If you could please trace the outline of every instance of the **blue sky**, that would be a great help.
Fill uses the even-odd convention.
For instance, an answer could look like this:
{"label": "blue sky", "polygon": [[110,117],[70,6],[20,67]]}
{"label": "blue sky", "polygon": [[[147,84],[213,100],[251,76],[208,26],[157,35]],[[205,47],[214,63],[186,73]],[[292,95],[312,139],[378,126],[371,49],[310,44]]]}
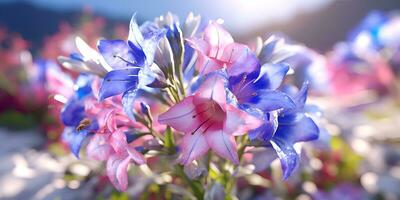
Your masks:
{"label": "blue sky", "polygon": [[242,34],[247,34],[253,30],[258,26],[290,19],[300,12],[308,12],[329,5],[333,0],[238,0],[2,0],[2,2],[19,1],[23,1],[30,2],[36,5],[62,11],[73,10],[79,10],[86,6],[91,7],[95,12],[116,18],[128,19],[135,11],[139,17],[145,19],[150,19],[170,11],[182,18],[192,11],[196,14],[200,14],[208,19],[215,19],[222,18],[225,22],[225,26],[230,30]]}

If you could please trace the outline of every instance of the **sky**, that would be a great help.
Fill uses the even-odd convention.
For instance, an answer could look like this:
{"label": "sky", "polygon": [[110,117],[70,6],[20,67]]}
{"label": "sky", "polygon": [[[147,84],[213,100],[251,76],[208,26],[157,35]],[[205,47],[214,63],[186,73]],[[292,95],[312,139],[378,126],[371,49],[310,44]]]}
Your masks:
{"label": "sky", "polygon": [[226,27],[230,30],[245,35],[253,31],[259,26],[288,20],[297,14],[304,12],[311,12],[315,10],[329,5],[333,0],[237,0],[3,0],[0,2],[9,2],[22,1],[29,2],[35,5],[61,11],[80,10],[84,7],[89,7],[97,13],[120,19],[129,19],[135,11],[140,19],[152,19],[169,11],[175,13],[182,19],[191,11],[204,17],[205,15],[209,19],[224,19]]}

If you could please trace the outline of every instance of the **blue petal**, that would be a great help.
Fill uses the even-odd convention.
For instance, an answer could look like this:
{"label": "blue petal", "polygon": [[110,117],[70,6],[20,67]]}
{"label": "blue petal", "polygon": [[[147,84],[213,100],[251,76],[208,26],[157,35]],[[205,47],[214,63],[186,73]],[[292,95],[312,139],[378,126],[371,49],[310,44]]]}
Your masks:
{"label": "blue petal", "polygon": [[128,39],[131,43],[137,47],[140,47],[143,43],[144,39],[138,24],[137,25],[136,18],[136,14],[134,14],[131,19],[130,24]]}
{"label": "blue petal", "polygon": [[259,74],[258,70],[250,73],[243,73],[239,75],[235,76],[229,76],[228,81],[228,87],[231,92],[235,95],[239,103],[241,104],[249,102],[249,100],[256,91],[263,88],[257,88],[254,84],[254,79],[255,81]]}
{"label": "blue petal", "polygon": [[92,76],[82,74],[80,75],[79,75],[76,81],[74,86],[75,94],[79,100],[87,96],[92,93],[92,87],[91,89],[92,80],[93,80]]}
{"label": "blue petal", "polygon": [[153,63],[154,59],[154,55],[158,44],[160,40],[165,34],[165,30],[159,28],[153,23],[148,22],[143,24],[139,29],[139,27],[136,21],[135,16],[134,14],[133,16],[130,23],[130,29],[128,39],[128,43],[131,48],[137,50],[142,50],[147,65],[151,65]]}
{"label": "blue petal", "polygon": [[304,107],[307,99],[309,84],[308,82],[304,82],[301,88],[297,94],[293,97],[293,99],[296,104],[297,109],[299,109],[303,110]]}
{"label": "blue petal", "polygon": [[304,116],[300,118],[302,119],[295,118],[291,118],[292,120],[279,117],[278,121],[279,125],[277,130],[274,136],[274,138],[280,138],[283,140],[288,141],[292,143],[294,143],[302,141],[308,141],[317,139],[319,135],[319,129],[317,125],[315,123],[310,117],[303,115]]}
{"label": "blue petal", "polygon": [[272,58],[273,53],[280,39],[276,38],[275,39],[268,43],[264,45],[258,57],[259,57],[260,62],[261,64],[268,63]]}
{"label": "blue petal", "polygon": [[64,141],[67,142],[72,153],[78,158],[79,158],[79,154],[81,147],[82,144],[86,137],[89,135],[90,131],[86,130],[79,131],[79,132],[74,128],[66,128],[64,131],[62,136]]}
{"label": "blue petal", "polygon": [[195,55],[195,51],[186,41],[184,47],[185,48],[184,55],[182,71],[183,69],[183,75],[186,81],[190,81],[193,77],[195,70],[195,66],[194,68],[195,62],[191,62],[193,61],[193,56]]}
{"label": "blue petal", "polygon": [[85,108],[83,103],[84,102],[79,100],[75,97],[71,97],[73,98],[70,98],[63,108],[61,112],[61,119],[64,125],[69,126],[77,126],[80,122],[85,116],[85,112],[84,114]]}
{"label": "blue petal", "polygon": [[365,32],[369,33],[371,37],[373,47],[379,48],[381,44],[379,40],[379,32],[381,28],[390,18],[382,12],[380,11],[374,11],[369,14],[363,20],[349,35],[349,41],[353,41],[360,33]]}
{"label": "blue petal", "polygon": [[296,108],[296,106],[293,100],[286,94],[282,92],[275,90],[258,90],[258,91],[252,94],[248,102],[249,103],[262,110],[265,112],[267,112],[280,109],[291,110]]}
{"label": "blue petal", "polygon": [[138,89],[134,88],[136,89],[129,90],[124,93],[122,99],[122,103],[123,109],[124,111],[131,120],[135,120],[133,108],[133,104],[135,99],[138,95]]}
{"label": "blue petal", "polygon": [[139,75],[139,88],[144,88],[142,87],[147,86],[153,88],[163,88],[167,87],[167,84],[163,81],[160,80],[164,77],[160,77],[163,75],[160,75],[154,72],[150,67],[146,66],[144,66],[138,75]]}
{"label": "blue petal", "polygon": [[144,42],[143,43],[141,47],[143,51],[146,56],[146,59],[147,65],[151,65],[152,64],[154,60],[154,56],[156,51],[156,49],[160,40],[165,34],[165,30],[163,29],[159,29],[157,30],[152,32],[146,33]]}
{"label": "blue petal", "polygon": [[166,30],[166,36],[171,46],[172,51],[175,54],[179,55],[183,50],[181,46],[181,44],[183,41],[181,29],[179,27],[175,22],[172,27],[168,26],[165,26]]}
{"label": "blue petal", "polygon": [[289,70],[289,66],[285,64],[264,64],[261,68],[260,74],[255,84],[258,88],[267,89],[272,89],[272,90],[276,89],[280,86],[286,75]]}
{"label": "blue petal", "polygon": [[295,150],[292,144],[293,143],[287,142],[289,141],[282,140],[279,138],[273,138],[271,141],[272,146],[275,150],[280,160],[283,173],[283,178],[286,179],[291,175],[298,165],[299,161],[299,156]]}
{"label": "blue petal", "polygon": [[122,40],[100,40],[98,43],[98,47],[99,51],[104,58],[107,63],[114,69],[118,69],[130,67],[135,66],[143,66],[145,61],[146,57],[142,49],[138,48],[133,45],[129,45],[126,41]]}
{"label": "blue petal", "polygon": [[249,131],[249,138],[250,140],[254,140],[258,139],[264,141],[269,141],[273,136],[277,128],[277,121],[271,114],[267,113],[263,118],[264,122],[261,126],[255,129]]}
{"label": "blue petal", "polygon": [[100,89],[99,96],[100,100],[104,100],[106,98],[117,95],[136,88],[138,83],[138,74],[140,70],[140,68],[136,67],[134,68],[130,68],[115,70],[112,71],[107,73],[102,82]]}
{"label": "blue petal", "polygon": [[235,58],[235,62],[232,63],[227,70],[229,75],[236,75],[245,73],[248,74],[252,72],[259,72],[260,70],[260,65],[259,61],[256,56],[248,47],[244,47],[240,46],[241,47],[236,47],[232,48],[230,54],[229,59],[231,59],[233,55]]}

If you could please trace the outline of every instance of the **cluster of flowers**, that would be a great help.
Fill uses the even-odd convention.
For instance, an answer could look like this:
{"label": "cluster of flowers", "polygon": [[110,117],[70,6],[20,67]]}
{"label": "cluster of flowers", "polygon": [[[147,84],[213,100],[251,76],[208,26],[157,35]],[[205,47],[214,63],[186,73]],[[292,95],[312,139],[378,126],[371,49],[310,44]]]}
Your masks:
{"label": "cluster of flowers", "polygon": [[48,85],[52,87],[56,98],[65,103],[61,113],[61,119],[65,126],[63,138],[69,145],[74,154],[79,157],[81,147],[85,140],[89,140],[86,148],[87,156],[92,159],[106,161],[108,178],[118,190],[125,191],[128,185],[127,170],[130,163],[145,164],[146,160],[158,155],[149,152],[155,151],[161,154],[179,155],[175,164],[188,166],[199,162],[210,151],[235,165],[239,165],[247,148],[258,147],[274,149],[280,160],[285,180],[292,174],[299,162],[299,155],[294,147],[295,143],[317,139],[319,134],[319,128],[312,118],[314,112],[306,104],[308,88],[306,81],[300,89],[285,82],[285,78],[292,71],[285,61],[293,55],[286,47],[282,39],[276,37],[272,37],[252,48],[234,41],[231,35],[224,29],[219,21],[212,21],[202,28],[200,17],[190,14],[182,25],[171,13],[158,18],[152,22],[146,22],[139,26],[133,16],[129,28],[128,40],[99,40],[96,51],[79,38],[75,39],[79,52],[67,57],[59,57],[59,61],[64,67],[81,73],[75,81],[61,70],[54,67],[48,70],[47,77]]}

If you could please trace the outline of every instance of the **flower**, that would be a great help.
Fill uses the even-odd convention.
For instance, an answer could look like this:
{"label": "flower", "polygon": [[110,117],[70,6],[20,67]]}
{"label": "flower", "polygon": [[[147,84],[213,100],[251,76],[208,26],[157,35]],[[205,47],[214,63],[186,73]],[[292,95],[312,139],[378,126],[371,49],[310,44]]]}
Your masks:
{"label": "flower", "polygon": [[87,147],[87,151],[88,157],[94,159],[94,160],[107,161],[106,169],[108,178],[111,182],[118,190],[123,191],[127,190],[128,180],[128,175],[127,173],[129,164],[133,162],[137,164],[144,164],[146,159],[132,146],[128,142],[127,136],[123,132],[126,127],[124,125],[128,118],[120,115],[117,115],[115,111],[111,111],[106,117],[106,123],[91,139]]}
{"label": "flower", "polygon": [[100,101],[108,97],[112,96],[131,91],[137,88],[139,81],[146,82],[147,74],[139,73],[144,68],[149,68],[153,63],[154,55],[158,42],[163,36],[165,33],[163,29],[148,28],[145,26],[139,27],[134,16],[131,19],[129,36],[127,41],[121,40],[100,40],[98,43],[98,47],[99,51],[107,63],[112,69],[105,76],[100,89]]}
{"label": "flower", "polygon": [[99,51],[106,62],[112,69],[105,76],[100,88],[99,95],[100,100],[116,95],[123,94],[123,104],[124,110],[132,120],[134,116],[132,111],[133,101],[137,94],[139,88],[142,88],[152,84],[155,85],[160,85],[156,75],[151,67],[153,63],[155,52],[159,41],[165,34],[164,30],[145,24],[139,28],[134,15],[131,20],[128,41],[120,40],[100,40],[98,43],[98,47]]}
{"label": "flower", "polygon": [[317,125],[313,120],[307,113],[307,109],[305,108],[305,104],[307,96],[308,87],[308,83],[305,83],[300,90],[296,93],[289,93],[292,97],[297,107],[293,110],[289,110],[282,112],[278,113],[278,126],[274,134],[270,140],[272,146],[275,150],[281,162],[282,168],[284,175],[283,174],[284,179],[288,178],[292,173],[297,166],[299,161],[299,156],[295,150],[293,146],[295,143],[309,141],[317,139],[319,136],[319,129]]}
{"label": "flower", "polygon": [[96,119],[88,117],[85,111],[85,99],[90,97],[92,95],[91,82],[93,80],[91,76],[85,75],[80,75],[77,80],[74,84],[74,93],[66,103],[61,111],[61,121],[65,126],[62,137],[64,141],[68,144],[70,148],[72,153],[78,158],[82,143],[88,135],[92,133],[98,129],[98,124]]}
{"label": "flower", "polygon": [[266,41],[261,51],[260,58],[264,64],[252,71],[246,71],[238,68],[234,70],[238,73],[233,74],[228,72],[228,87],[239,105],[240,108],[247,112],[257,116],[264,121],[262,125],[255,129],[249,131],[249,138],[253,141],[257,140],[262,142],[267,147],[271,147],[276,151],[281,162],[284,173],[284,179],[288,178],[298,164],[299,157],[292,145],[297,142],[313,140],[318,138],[319,130],[313,120],[305,115],[304,107],[308,89],[308,84],[304,84],[301,90],[296,95],[293,90],[283,91],[280,89],[283,81],[289,70],[289,66],[282,61],[296,55],[293,50],[289,50],[284,46],[279,49],[279,41],[273,38]]}
{"label": "flower", "polygon": [[231,35],[225,30],[222,27],[218,22],[213,21],[205,28],[203,37],[201,39],[197,38],[192,38],[186,39],[190,45],[197,51],[198,55],[196,65],[196,69],[202,74],[206,74],[225,67],[227,68],[230,74],[237,74],[234,69],[239,69],[248,71],[252,71],[256,68],[258,63],[256,57],[246,45],[235,43]]}
{"label": "flower", "polygon": [[260,125],[261,121],[254,117],[226,102],[226,94],[224,84],[224,79],[218,75],[214,75],[208,77],[195,94],[187,97],[164,113],[160,115],[158,119],[160,123],[169,125],[175,129],[185,134],[181,143],[182,152],[180,162],[185,165],[189,165],[192,161],[205,154],[210,148],[220,156],[231,161],[237,165],[239,161],[234,136],[243,135],[249,130],[256,128]]}

